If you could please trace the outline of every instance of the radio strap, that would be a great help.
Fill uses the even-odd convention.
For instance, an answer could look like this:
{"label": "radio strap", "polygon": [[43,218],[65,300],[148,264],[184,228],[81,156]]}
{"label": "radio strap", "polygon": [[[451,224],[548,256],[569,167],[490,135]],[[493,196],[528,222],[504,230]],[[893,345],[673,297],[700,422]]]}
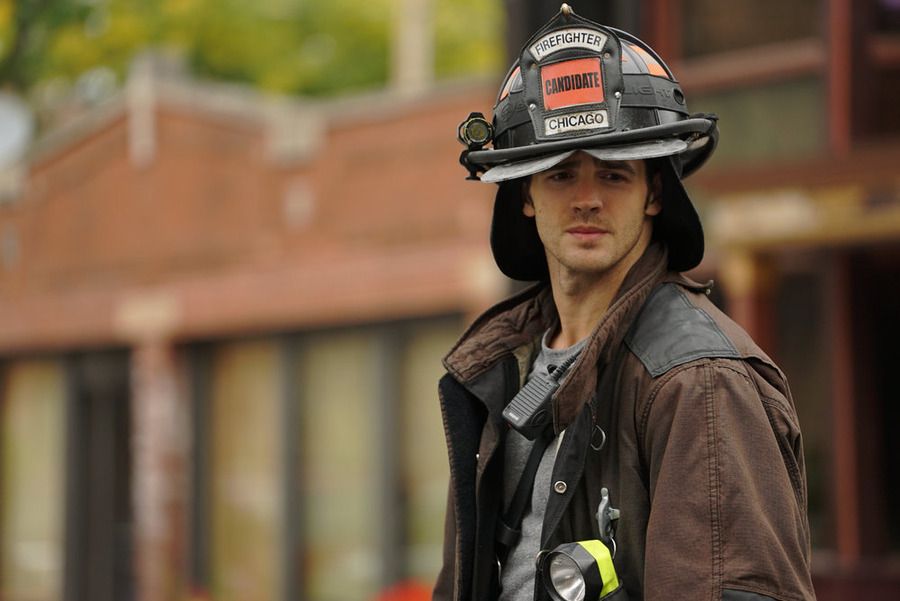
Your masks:
{"label": "radio strap", "polygon": [[498,557],[503,563],[509,551],[517,542],[521,535],[521,525],[531,500],[536,473],[544,453],[554,437],[552,428],[547,427],[535,440],[509,506],[499,522],[496,535],[498,546]]}

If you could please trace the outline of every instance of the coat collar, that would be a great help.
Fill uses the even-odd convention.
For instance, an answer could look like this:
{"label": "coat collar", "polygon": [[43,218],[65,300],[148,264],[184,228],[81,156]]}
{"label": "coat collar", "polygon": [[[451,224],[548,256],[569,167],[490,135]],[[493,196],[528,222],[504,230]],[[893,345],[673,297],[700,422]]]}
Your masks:
{"label": "coat collar", "polygon": [[[597,384],[598,368],[609,363],[639,311],[655,286],[664,281],[674,281],[691,288],[703,287],[679,274],[666,271],[667,255],[664,245],[652,244],[630,270],[609,308],[590,336],[587,344],[554,397],[553,413],[555,430],[559,432],[574,420],[583,406],[592,396]],[[557,322],[558,318],[549,288],[545,283],[533,286],[491,308],[476,320],[444,359],[444,365],[450,373],[465,385],[469,385],[505,358],[527,345],[533,345],[547,329]]]}

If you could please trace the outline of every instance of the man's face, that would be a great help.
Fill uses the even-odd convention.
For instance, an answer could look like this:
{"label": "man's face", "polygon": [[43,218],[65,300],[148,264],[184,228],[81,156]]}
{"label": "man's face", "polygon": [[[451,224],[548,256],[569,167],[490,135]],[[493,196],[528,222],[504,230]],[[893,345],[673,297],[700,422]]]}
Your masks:
{"label": "man's face", "polygon": [[650,242],[653,216],[662,210],[657,193],[649,194],[644,161],[601,161],[583,152],[579,152],[551,169],[531,176],[523,209],[526,216],[535,218],[539,236],[544,245],[551,275],[566,272],[572,276],[601,276],[615,268],[627,269],[637,260]]}

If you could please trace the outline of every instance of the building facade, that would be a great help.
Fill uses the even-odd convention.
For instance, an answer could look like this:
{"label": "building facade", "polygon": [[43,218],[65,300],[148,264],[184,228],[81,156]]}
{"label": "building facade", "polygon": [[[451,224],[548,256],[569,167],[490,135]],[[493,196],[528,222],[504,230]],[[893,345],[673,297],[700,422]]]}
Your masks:
{"label": "building facade", "polygon": [[[270,98],[237,88],[160,75],[150,62],[136,66],[124,93],[47,135],[37,146],[23,171],[3,174],[0,208],[0,598],[11,601],[106,600],[370,600],[400,582],[409,596],[424,595],[439,566],[447,469],[436,391],[441,358],[469,319],[511,289],[494,268],[487,242],[493,189],[464,181],[453,132],[463,116],[493,104],[494,82],[403,90],[326,103]],[[689,183],[706,225],[708,253],[695,276],[717,280],[717,299],[787,371],[805,437],[816,590],[820,598],[894,599],[900,588],[900,449],[892,428],[898,421],[891,348],[900,328],[900,112],[894,100],[900,80],[900,7],[892,0],[715,1],[651,0],[610,4],[610,17],[639,30],[680,75],[691,110],[719,113],[722,143],[712,162]]]}
{"label": "building facade", "polygon": [[438,91],[412,101],[387,93],[325,106],[267,98],[239,89],[159,76],[149,62],[135,70],[124,95],[92,110],[37,145],[24,178],[0,206],[3,258],[0,292],[0,350],[3,356],[0,422],[0,599],[370,599],[391,583],[411,581],[427,587],[439,567],[447,471],[436,391],[441,356],[459,334],[465,319],[504,293],[505,284],[495,273],[487,244],[491,191],[464,182],[454,165],[457,144],[449,134],[471,102],[489,103],[482,87]]}

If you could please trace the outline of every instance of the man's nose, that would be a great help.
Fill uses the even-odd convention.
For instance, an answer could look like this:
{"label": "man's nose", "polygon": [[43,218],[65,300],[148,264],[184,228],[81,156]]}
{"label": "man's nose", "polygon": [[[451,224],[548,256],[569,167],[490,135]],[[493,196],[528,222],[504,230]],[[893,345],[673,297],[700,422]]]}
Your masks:
{"label": "man's nose", "polygon": [[595,213],[600,211],[603,207],[603,194],[602,187],[592,180],[589,179],[580,183],[576,188],[576,192],[573,204],[573,210],[577,213]]}

